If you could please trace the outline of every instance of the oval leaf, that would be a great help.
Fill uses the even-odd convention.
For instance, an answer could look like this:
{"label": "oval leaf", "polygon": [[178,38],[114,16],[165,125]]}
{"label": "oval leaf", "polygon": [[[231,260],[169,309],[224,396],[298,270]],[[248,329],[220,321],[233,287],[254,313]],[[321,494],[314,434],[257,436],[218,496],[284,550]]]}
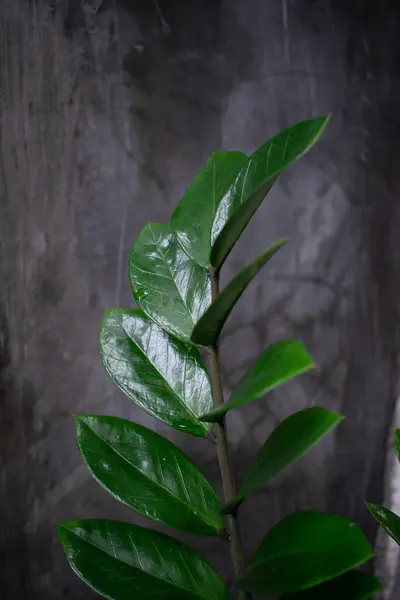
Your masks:
{"label": "oval leaf", "polygon": [[211,301],[211,285],[208,271],[194,262],[183,250],[176,237],[172,232],[169,225],[154,223],[148,223],[140,234],[131,252],[129,271],[131,284],[135,299],[142,310],[164,329],[182,340],[189,341],[195,324],[208,307]]}
{"label": "oval leaf", "polygon": [[155,323],[141,311],[126,309],[111,309],[106,312],[103,319],[100,337],[100,353],[104,366],[117,386],[140,407],[154,417],[176,429],[197,436],[205,436],[209,427],[198,421],[198,415],[202,414],[205,407],[211,408],[213,404],[210,380],[197,349],[174,338]]}
{"label": "oval leaf", "polygon": [[113,600],[148,600],[152,598],[161,598],[165,600],[229,600],[230,596],[225,585],[212,567],[194,551],[184,544],[165,535],[136,525],[114,521],[93,519],[89,520],[68,522],[59,526],[59,535],[68,561],[79,577],[94,590],[106,598]]}
{"label": "oval leaf", "polygon": [[268,347],[253,364],[234,390],[228,402],[206,414],[200,416],[201,420],[209,422],[217,422],[228,412],[260,397],[296,376],[301,374],[311,369],[315,366],[310,356],[301,342],[294,340],[283,340]]}
{"label": "oval leaf", "polygon": [[400,545],[400,517],[388,509],[381,505],[369,503],[366,504],[369,510],[381,527]]}
{"label": "oval leaf", "polygon": [[286,594],[280,600],[366,600],[372,597],[372,595],[382,590],[383,586],[380,580],[375,576],[359,571],[351,571],[343,575],[332,580],[304,591],[292,594]]}
{"label": "oval leaf", "polygon": [[180,450],[166,439],[143,426],[115,417],[84,415],[75,415],[75,424],[79,449],[90,471],[97,481],[119,500],[137,512],[153,520],[182,531],[199,535],[216,535],[224,526],[220,513],[219,501],[212,487],[197,466]]}
{"label": "oval leaf", "polygon": [[211,259],[211,265],[217,269],[221,266],[242,232],[254,214],[280,173],[306,153],[320,137],[328,122],[330,115],[301,122],[276,135],[254,152],[220,203],[214,220]]}
{"label": "oval leaf", "polygon": [[191,339],[194,343],[206,346],[214,346],[226,321],[234,306],[250,282],[264,265],[270,260],[281,247],[287,243],[288,239],[282,239],[277,242],[268,248],[255,259],[251,262],[226,286],[197,323],[193,331]]}
{"label": "oval leaf", "polygon": [[227,194],[231,195],[235,193],[235,189],[231,187],[238,174],[248,161],[248,157],[241,152],[234,151],[230,152],[219,152],[212,154],[195,178],[181,199],[171,218],[171,225],[186,253],[201,266],[210,267],[211,239],[211,231],[218,207]]}
{"label": "oval leaf", "polygon": [[372,557],[372,549],[361,530],[353,523],[339,516],[310,511],[300,511],[285,518],[271,529],[246,567],[242,578],[238,584],[241,589],[249,592],[270,594],[295,592],[317,585],[340,575],[362,564]]}
{"label": "oval leaf", "polygon": [[301,410],[290,416],[280,423],[267,440],[256,456],[244,480],[237,497],[224,508],[224,512],[230,512],[240,504],[246,496],[254,492],[277,475],[302,456],[334,427],[341,421],[343,417],[320,407],[313,407]]}

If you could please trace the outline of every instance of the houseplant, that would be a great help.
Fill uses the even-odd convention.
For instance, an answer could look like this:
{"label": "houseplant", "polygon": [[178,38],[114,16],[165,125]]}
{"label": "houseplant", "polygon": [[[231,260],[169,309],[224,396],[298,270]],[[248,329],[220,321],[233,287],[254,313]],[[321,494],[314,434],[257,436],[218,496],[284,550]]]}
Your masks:
{"label": "houseplant", "polygon": [[[282,239],[267,248],[220,290],[220,271],[233,246],[282,171],[309,150],[322,133],[330,117],[321,117],[299,123],[275,136],[248,157],[240,151],[213,153],[191,184],[167,224],[149,223],[141,232],[130,255],[129,276],[138,310],[114,308],[105,312],[100,333],[100,351],[103,364],[117,386],[141,408],[170,427],[190,435],[207,438],[215,434],[223,491],[221,502],[209,482],[196,465],[172,443],[145,427],[113,416],[75,415],[75,425],[79,449],[92,475],[112,495],[138,513],[168,527],[201,536],[218,536],[228,540],[236,582],[234,595],[241,600],[251,598],[253,593],[276,594],[287,600],[338,597],[363,600],[380,588],[379,580],[356,569],[372,556],[372,549],[359,528],[342,517],[313,511],[299,511],[284,518],[271,529],[248,562],[244,559],[238,517],[240,506],[249,496],[295,461],[339,423],[342,417],[321,407],[312,407],[293,414],[278,425],[257,454],[238,491],[236,491],[226,432],[225,414],[258,399],[271,390],[315,366],[303,344],[295,340],[276,340],[259,356],[236,387],[228,401],[224,403],[218,344],[219,336],[235,304],[256,274],[288,241]],[[167,535],[128,523],[94,519],[63,523],[58,530],[68,561],[77,574],[104,597],[119,600],[150,598],[227,600],[232,595],[218,574],[197,552]],[[199,353],[199,346],[208,350],[208,370]]]}

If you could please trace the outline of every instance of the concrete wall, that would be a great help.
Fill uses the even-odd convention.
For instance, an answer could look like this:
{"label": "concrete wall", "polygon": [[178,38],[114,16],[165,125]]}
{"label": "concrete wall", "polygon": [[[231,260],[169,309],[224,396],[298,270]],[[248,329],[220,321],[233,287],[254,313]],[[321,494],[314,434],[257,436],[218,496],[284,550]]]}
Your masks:
{"label": "concrete wall", "polygon": [[[75,447],[72,411],[121,415],[156,428],[186,450],[219,486],[214,446],[170,431],[148,418],[112,386],[99,361],[97,339],[101,315],[107,306],[132,306],[127,277],[127,260],[130,247],[146,221],[166,221],[187,185],[212,151],[237,148],[250,152],[277,131],[304,118],[333,112],[333,118],[318,147],[280,179],[229,259],[223,275],[225,280],[271,241],[289,235],[291,243],[247,291],[229,320],[222,343],[225,388],[228,392],[265,345],[282,335],[302,339],[320,367],[229,419],[230,435],[239,479],[254,453],[280,419],[297,409],[316,403],[347,415],[343,425],[286,474],[243,506],[241,514],[247,553],[251,552],[277,518],[297,508],[328,509],[356,520],[374,542],[377,528],[364,507],[365,499],[395,505],[391,439],[396,420],[399,348],[400,226],[398,169],[400,12],[396,2],[357,0],[248,0],[80,1],[37,3],[17,0],[0,4],[1,106],[0,145],[0,304],[1,568],[6,600],[86,599],[94,596],[69,570],[55,534],[58,521],[95,516],[137,520],[135,516],[112,500],[88,475]],[[377,565],[389,586],[386,598],[397,600],[395,581],[397,555],[384,536]],[[221,542],[187,539],[231,579],[226,549]]]}

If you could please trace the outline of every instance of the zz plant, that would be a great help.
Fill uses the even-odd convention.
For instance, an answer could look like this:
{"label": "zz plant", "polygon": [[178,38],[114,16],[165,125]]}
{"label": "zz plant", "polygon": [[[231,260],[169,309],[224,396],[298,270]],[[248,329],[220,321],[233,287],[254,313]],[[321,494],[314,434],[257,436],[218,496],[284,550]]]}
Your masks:
{"label": "zz plant", "polygon": [[[198,466],[169,440],[141,425],[111,416],[75,415],[75,427],[80,452],[94,478],[119,501],[158,524],[198,536],[218,536],[229,545],[236,582],[231,592],[212,566],[188,546],[162,533],[130,523],[93,519],[67,522],[59,525],[59,535],[67,558],[74,571],[94,590],[112,600],[149,600],[156,597],[168,600],[209,600],[250,599],[253,594],[278,594],[284,600],[342,599],[363,600],[381,588],[377,579],[356,569],[373,555],[371,547],[358,527],[340,516],[304,510],[286,516],[270,530],[249,561],[244,560],[238,517],[239,507],[253,493],[278,475],[337,425],[342,417],[318,406],[298,411],[279,424],[258,452],[237,492],[228,447],[225,414],[259,398],[292,378],[315,367],[302,342],[288,339],[273,342],[256,360],[224,403],[218,342],[226,320],[249,283],[288,240],[281,239],[261,253],[220,290],[220,273],[224,261],[281,172],[309,150],[323,132],[329,116],[301,122],[273,137],[250,156],[237,151],[215,153],[207,161],[181,199],[168,224],[148,223],[140,234],[130,255],[129,276],[138,310],[116,308],[105,311],[100,334],[100,351],[103,364],[116,385],[134,402],[153,417],[175,429],[192,436],[214,438],[214,431],[223,489],[222,501]],[[198,347],[208,348],[208,369],[203,362]]]}

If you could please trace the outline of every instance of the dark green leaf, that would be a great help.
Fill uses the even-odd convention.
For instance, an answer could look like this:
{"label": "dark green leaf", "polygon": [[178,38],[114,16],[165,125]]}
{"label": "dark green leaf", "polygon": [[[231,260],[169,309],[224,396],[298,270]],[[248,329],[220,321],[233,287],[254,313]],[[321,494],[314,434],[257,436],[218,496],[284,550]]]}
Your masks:
{"label": "dark green leaf", "polygon": [[130,278],[135,299],[140,308],[164,329],[182,340],[189,341],[194,326],[210,304],[211,298],[211,287],[209,274],[206,269],[198,265],[185,253],[172,232],[169,225],[154,223],[149,223],[144,228],[138,238],[132,250],[130,258]]}
{"label": "dark green leaf", "polygon": [[59,536],[69,563],[80,578],[98,593],[111,600],[147,600],[160,597],[164,600],[229,600],[230,596],[225,585],[212,567],[201,557],[186,545],[165,535],[136,525],[108,520],[89,520],[68,522],[59,526]]}
{"label": "dark green leaf", "polygon": [[224,289],[203,315],[197,323],[192,334],[192,341],[203,346],[211,346],[215,344],[225,323],[235,304],[250,282],[264,265],[268,262],[281,247],[287,243],[287,239],[282,239],[269,247],[243,269],[239,273]]}
{"label": "dark green leaf", "polygon": [[243,501],[245,497],[254,492],[277,475],[302,456],[325,435],[342,420],[341,416],[318,406],[301,410],[285,419],[272,433],[256,456],[243,482],[236,499],[228,504],[224,512],[229,512]]}
{"label": "dark green leaf", "polygon": [[397,457],[400,462],[400,429],[396,429],[395,432],[395,448]]}
{"label": "dark green leaf", "polygon": [[186,253],[202,266],[220,266],[280,173],[307,152],[321,135],[330,117],[325,116],[299,123],[278,134],[262,146],[249,158],[241,152],[222,152],[213,154],[200,171],[182,198],[171,219],[171,225]]}
{"label": "dark green leaf", "polygon": [[197,349],[176,339],[162,329],[141,311],[126,309],[112,309],[105,312],[100,337],[100,351],[103,364],[117,386],[139,406],[151,415],[174,428],[196,436],[205,436],[209,427],[198,421],[198,416],[213,405],[211,386],[210,381]]}
{"label": "dark green leaf", "polygon": [[228,402],[206,414],[201,415],[200,419],[209,422],[216,422],[229,411],[260,397],[296,376],[312,369],[315,365],[301,342],[294,340],[283,340],[268,347],[253,364],[234,390]]}
{"label": "dark green leaf", "polygon": [[220,267],[242,232],[279,175],[282,171],[306,153],[320,137],[330,117],[323,116],[296,124],[275,136],[253,153],[230,189],[218,206],[212,233],[212,241],[211,264],[216,268]]}
{"label": "dark green leaf", "polygon": [[355,570],[317,586],[304,591],[292,594],[286,594],[280,600],[366,600],[372,597],[372,595],[383,589],[381,581],[373,575]]}
{"label": "dark green leaf", "polygon": [[139,513],[151,519],[182,531],[199,535],[216,535],[224,526],[220,513],[219,501],[212,487],[197,466],[179,449],[161,436],[145,427],[120,418],[103,416],[77,415],[75,421],[79,449],[94,478],[118,499]]}
{"label": "dark green leaf", "polygon": [[400,517],[388,509],[381,505],[369,503],[367,503],[367,507],[376,520],[396,542],[400,545]]}
{"label": "dark green leaf", "polygon": [[296,592],[317,585],[342,574],[362,564],[372,557],[372,549],[365,537],[357,526],[344,518],[334,515],[310,511],[300,511],[285,518],[270,530],[246,567],[243,576],[238,585],[242,589],[249,592],[271,594]]}
{"label": "dark green leaf", "polygon": [[210,267],[211,240],[213,223],[217,212],[218,207],[227,194],[235,194],[235,189],[230,187],[239,173],[249,160],[247,156],[241,152],[235,151],[231,152],[220,152],[212,154],[182,197],[171,218],[171,225],[186,253],[200,265]]}

